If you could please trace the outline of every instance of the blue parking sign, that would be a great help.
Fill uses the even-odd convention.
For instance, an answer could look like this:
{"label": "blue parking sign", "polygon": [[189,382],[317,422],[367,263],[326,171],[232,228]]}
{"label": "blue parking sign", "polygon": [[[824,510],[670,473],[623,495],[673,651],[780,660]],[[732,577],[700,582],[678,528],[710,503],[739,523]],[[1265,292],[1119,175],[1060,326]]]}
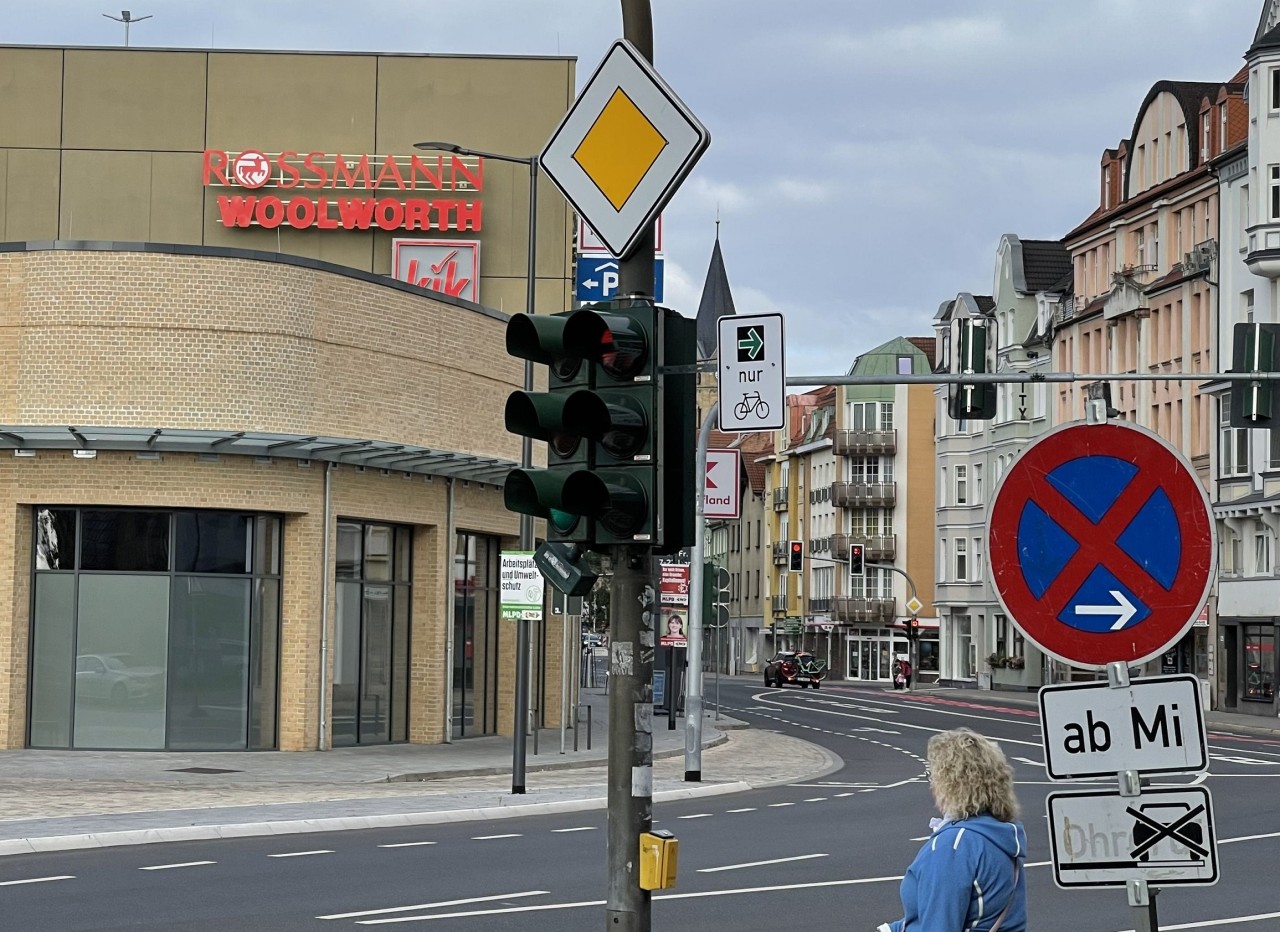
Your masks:
{"label": "blue parking sign", "polygon": [[[580,302],[593,302],[609,300],[617,295],[619,288],[619,260],[606,253],[587,254],[577,254],[576,261],[575,299]],[[656,301],[661,302],[663,297],[664,261],[663,257],[654,257],[655,282],[653,295]]]}

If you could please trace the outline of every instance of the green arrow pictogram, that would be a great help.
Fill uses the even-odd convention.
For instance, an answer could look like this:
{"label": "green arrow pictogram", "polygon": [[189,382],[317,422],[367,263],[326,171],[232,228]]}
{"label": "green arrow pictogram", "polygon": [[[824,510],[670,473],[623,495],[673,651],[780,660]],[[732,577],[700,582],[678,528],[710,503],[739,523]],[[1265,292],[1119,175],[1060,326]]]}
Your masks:
{"label": "green arrow pictogram", "polygon": [[764,346],[764,342],[757,328],[751,327],[746,329],[746,337],[741,337],[741,330],[738,345],[739,350],[746,350],[748,361],[755,361],[759,355]]}

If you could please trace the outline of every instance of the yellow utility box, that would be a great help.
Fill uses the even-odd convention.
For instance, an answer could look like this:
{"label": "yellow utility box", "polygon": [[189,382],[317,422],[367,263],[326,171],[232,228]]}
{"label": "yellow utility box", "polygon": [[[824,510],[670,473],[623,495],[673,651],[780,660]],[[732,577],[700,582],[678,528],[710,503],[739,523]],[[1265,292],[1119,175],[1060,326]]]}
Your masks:
{"label": "yellow utility box", "polygon": [[639,855],[640,877],[639,884],[642,889],[649,890],[673,888],[676,884],[679,842],[670,831],[658,830],[641,834],[639,838]]}

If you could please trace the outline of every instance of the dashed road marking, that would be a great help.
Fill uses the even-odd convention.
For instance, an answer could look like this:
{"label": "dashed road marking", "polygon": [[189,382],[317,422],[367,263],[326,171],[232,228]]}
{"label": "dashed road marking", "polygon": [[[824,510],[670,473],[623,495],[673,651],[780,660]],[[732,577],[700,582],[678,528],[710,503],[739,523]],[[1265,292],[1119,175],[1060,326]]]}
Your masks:
{"label": "dashed road marking", "polygon": [[210,860],[196,861],[139,867],[138,870],[150,871],[154,871],[185,868],[199,866],[212,865],[218,863]]}
{"label": "dashed road marking", "polygon": [[0,882],[0,886],[22,885],[57,881],[64,880],[75,879],[75,875],[58,875],[51,876],[4,881]]}

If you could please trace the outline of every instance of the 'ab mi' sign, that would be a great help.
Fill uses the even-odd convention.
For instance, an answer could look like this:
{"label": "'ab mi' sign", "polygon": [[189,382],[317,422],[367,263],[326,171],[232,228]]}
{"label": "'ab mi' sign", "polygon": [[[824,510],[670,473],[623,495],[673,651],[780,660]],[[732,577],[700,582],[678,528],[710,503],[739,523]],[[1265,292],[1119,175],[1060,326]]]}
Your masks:
{"label": "'ab mi' sign", "polygon": [[1055,781],[1110,775],[1129,770],[1145,774],[1200,772],[1207,768],[1206,743],[1199,682],[1195,676],[1181,675],[1134,680],[1128,688],[1112,688],[1105,682],[1044,687],[1039,694],[1048,776]]}

